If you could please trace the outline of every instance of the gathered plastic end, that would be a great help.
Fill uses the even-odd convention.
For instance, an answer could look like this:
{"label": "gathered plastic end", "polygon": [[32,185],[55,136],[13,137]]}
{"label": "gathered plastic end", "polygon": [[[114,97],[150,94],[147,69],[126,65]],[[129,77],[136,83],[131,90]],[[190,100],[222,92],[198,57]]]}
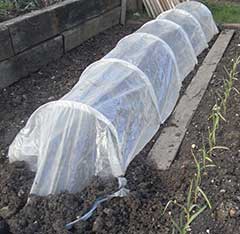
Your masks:
{"label": "gathered plastic end", "polygon": [[130,191],[130,190],[126,188],[127,184],[127,179],[124,177],[118,177],[118,190],[115,192],[111,194],[101,197],[97,198],[93,204],[91,208],[88,212],[81,216],[76,218],[75,220],[65,225],[65,227],[67,230],[71,230],[75,224],[81,221],[85,221],[89,219],[100,204],[113,198],[118,197],[124,197],[128,195]]}

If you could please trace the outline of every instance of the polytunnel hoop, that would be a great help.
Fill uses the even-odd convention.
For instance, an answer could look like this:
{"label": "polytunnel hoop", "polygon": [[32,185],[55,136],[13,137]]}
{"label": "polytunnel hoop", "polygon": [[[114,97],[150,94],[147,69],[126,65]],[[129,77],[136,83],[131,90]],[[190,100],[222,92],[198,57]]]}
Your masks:
{"label": "polytunnel hoop", "polygon": [[[199,21],[193,15],[186,11],[182,9],[175,8],[166,11],[160,14],[157,18],[158,19],[163,19],[171,21],[177,24],[182,27],[185,32],[186,32],[195,52],[197,57],[203,50],[203,49],[208,48],[207,38],[206,37],[204,33],[201,25]],[[195,46],[191,43],[196,42],[195,40],[199,41],[199,45],[194,47]],[[189,35],[189,29],[194,26],[194,30],[191,30],[191,35]],[[197,47],[200,46],[201,44],[201,47]]]}
{"label": "polytunnel hoop", "polygon": [[[60,104],[74,103],[74,105],[75,105],[81,109],[81,107],[86,107],[91,112],[92,112],[95,117],[99,120],[103,122],[108,126],[110,130],[113,134],[117,142],[117,144],[119,147],[119,142],[118,135],[116,129],[107,117],[103,114],[94,108],[89,105],[88,105],[84,103],[73,101],[64,100],[60,100],[58,101],[62,103]],[[120,162],[118,162],[119,166],[121,167],[121,171],[122,171],[121,175],[117,175],[120,176],[122,176],[124,172],[125,173]],[[118,146],[117,150],[118,150],[118,153],[121,157],[121,152]],[[113,164],[114,166],[114,163]]]}
{"label": "polytunnel hoop", "polygon": [[107,61],[115,63],[120,63],[129,68],[136,71],[140,75],[139,77],[146,83],[149,88],[149,89],[151,96],[153,102],[156,108],[157,112],[159,116],[160,123],[162,123],[162,118],[160,114],[159,109],[157,102],[157,98],[152,85],[149,79],[145,73],[136,66],[133,64],[124,60],[115,58],[102,58],[102,59],[96,62],[97,63],[101,61],[107,62]]}
{"label": "polytunnel hoop", "polygon": [[[63,100],[59,99],[61,100],[53,101],[52,101],[41,106],[36,110],[35,110],[31,116],[28,121],[31,121],[32,118],[34,118],[34,114],[49,106],[54,105],[68,106],[69,103],[74,104],[74,107],[80,109],[85,108],[86,111],[86,109],[91,113],[99,120],[103,122],[107,125],[114,136],[117,142],[117,144],[119,147],[119,141],[116,129],[115,128],[108,118],[104,116],[101,112],[98,111],[94,108],[84,103],[73,101]],[[121,174],[117,175],[118,176],[122,176],[125,172],[123,166],[119,161],[118,163],[121,169]],[[118,146],[118,154],[121,156],[121,152]]]}
{"label": "polytunnel hoop", "polygon": [[[140,27],[137,31],[137,33],[140,32],[144,32],[155,35],[156,36],[164,40],[169,46],[172,50],[175,56],[179,70],[181,80],[182,82],[185,78],[198,62],[196,55],[190,40],[187,34],[180,25],[176,24],[176,23],[166,19],[155,19],[146,23]],[[180,37],[180,42],[185,44],[181,47],[176,49],[175,45],[177,45],[175,40],[177,40],[176,36],[169,38],[169,33],[171,33],[173,32],[177,33]],[[164,27],[160,31],[159,27]],[[178,50],[184,50],[184,52],[183,53]],[[185,49],[187,49],[187,53],[185,53]],[[173,39],[173,41],[171,40],[169,39]],[[155,29],[157,30],[152,30]]]}
{"label": "polytunnel hoop", "polygon": [[[158,37],[157,36],[150,33],[144,32],[140,32],[136,31],[136,32],[133,33],[136,34],[140,34],[144,35],[144,34],[148,35],[148,36],[153,38],[157,41],[159,41],[166,47],[169,52],[169,54],[171,58],[172,60],[173,58],[174,63],[173,63],[176,70],[177,76],[177,82],[178,80],[180,87],[182,83],[180,79],[178,78],[180,77],[179,70],[177,64],[176,56],[175,56],[173,51],[167,43],[162,39]],[[129,36],[126,36],[126,38],[131,36],[132,35],[134,34],[130,34]]]}
{"label": "polytunnel hoop", "polygon": [[[183,2],[179,3],[176,7],[176,9],[180,9],[185,11],[187,12],[197,19],[197,20],[200,24],[206,37],[208,43],[212,38],[213,36],[219,32],[218,29],[215,24],[213,18],[211,11],[209,10],[207,6],[206,7],[203,3],[196,1],[186,1],[188,2]],[[205,18],[204,22],[201,21]]]}
{"label": "polytunnel hoop", "polygon": [[[82,72],[81,77],[85,77],[83,76],[93,67],[97,64],[103,62],[107,62],[120,63],[126,67],[127,67],[135,71],[140,75],[139,77],[146,83],[149,88],[152,100],[156,108],[157,112],[159,116],[160,123],[161,125],[164,121],[162,119],[157,102],[157,98],[155,92],[149,79],[145,73],[143,71],[133,64],[124,60],[115,58],[103,58],[91,64]],[[72,90],[76,87],[78,86],[78,82],[73,88]],[[67,92],[67,94],[63,96],[63,98],[67,96],[68,94]],[[147,32],[146,34],[148,34]],[[175,60],[174,61],[175,63]],[[177,71],[178,73],[178,70]]]}

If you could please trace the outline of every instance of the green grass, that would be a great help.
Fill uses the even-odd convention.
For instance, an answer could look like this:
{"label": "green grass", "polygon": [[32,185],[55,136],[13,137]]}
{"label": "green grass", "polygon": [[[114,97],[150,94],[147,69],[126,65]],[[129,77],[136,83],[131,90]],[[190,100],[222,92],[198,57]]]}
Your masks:
{"label": "green grass", "polygon": [[217,23],[240,23],[240,4],[227,2],[216,2],[209,0],[203,0],[203,3],[207,5],[213,14],[214,18]]}

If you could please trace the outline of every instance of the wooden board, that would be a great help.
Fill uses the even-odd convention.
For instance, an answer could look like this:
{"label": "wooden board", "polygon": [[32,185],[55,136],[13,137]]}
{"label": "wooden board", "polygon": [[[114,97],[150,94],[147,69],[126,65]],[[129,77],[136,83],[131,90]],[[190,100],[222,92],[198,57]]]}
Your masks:
{"label": "wooden board", "polygon": [[174,8],[175,6],[179,1],[177,0],[143,0],[143,3],[148,15],[149,16],[154,18],[158,16],[161,13],[167,10]]}
{"label": "wooden board", "polygon": [[160,13],[157,7],[156,2],[155,0],[150,0],[150,3],[154,12],[154,18],[156,18]]}
{"label": "wooden board", "polygon": [[143,3],[149,17],[152,17],[148,4],[147,0],[143,0]]}
{"label": "wooden board", "polygon": [[170,120],[169,126],[164,128],[161,134],[155,143],[149,155],[150,160],[154,162],[157,165],[158,169],[165,170],[169,168],[175,157],[180,147],[183,140],[189,124],[204,94],[208,86],[210,80],[231,39],[234,33],[234,30],[224,30],[219,36],[208,54],[204,60],[202,65],[199,69],[197,73],[192,80],[185,93],[181,98],[174,111]]}
{"label": "wooden board", "polygon": [[154,11],[152,7],[151,0],[146,0],[146,2],[147,4],[152,17],[154,18],[155,16]]}
{"label": "wooden board", "polygon": [[160,13],[164,12],[163,8],[159,1],[157,0],[156,3],[156,4],[158,8]]}

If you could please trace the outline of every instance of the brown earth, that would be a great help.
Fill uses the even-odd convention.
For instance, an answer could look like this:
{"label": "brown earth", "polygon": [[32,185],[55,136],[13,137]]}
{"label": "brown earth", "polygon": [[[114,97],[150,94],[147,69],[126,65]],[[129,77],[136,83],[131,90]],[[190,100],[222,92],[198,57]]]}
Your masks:
{"label": "brown earth", "polygon": [[[189,182],[195,173],[195,169],[191,153],[191,145],[195,144],[201,148],[202,135],[206,141],[207,130],[210,123],[208,117],[217,97],[216,91],[222,89],[223,79],[226,75],[224,67],[229,65],[240,49],[239,45],[240,32],[236,33],[217,69],[211,81],[207,91],[192,121],[176,159],[168,171],[159,171],[149,163],[147,156],[157,136],[153,139],[133,161],[127,171],[126,176],[130,193],[128,197],[122,198],[116,198],[100,205],[94,214],[88,221],[79,223],[72,232],[64,230],[64,224],[87,211],[96,198],[102,194],[106,194],[116,189],[116,181],[111,180],[104,184],[100,179],[96,178],[91,185],[80,194],[71,194],[65,193],[44,198],[38,197],[32,197],[27,203],[27,197],[34,175],[28,171],[24,163],[19,162],[10,165],[5,158],[8,147],[16,133],[22,128],[28,117],[38,106],[51,100],[57,99],[67,92],[77,81],[82,71],[87,65],[100,58],[112,48],[121,37],[135,30],[138,26],[131,25],[125,28],[118,26],[101,34],[90,40],[55,63],[5,89],[0,95],[1,104],[0,115],[0,141],[2,157],[0,167],[0,213],[8,224],[13,234],[42,233],[46,234],[63,233],[118,233],[127,234],[156,233],[163,234],[172,233],[172,225],[168,213],[162,215],[163,209],[169,200],[176,199],[180,202],[185,202]],[[226,122],[222,122],[217,138],[217,144],[230,147],[228,151],[221,150],[215,151],[214,162],[218,167],[209,168],[203,179],[202,187],[211,201],[213,209],[207,210],[192,224],[190,233],[195,234],[205,233],[222,234],[240,234],[240,185],[239,180],[240,174],[239,170],[240,164],[240,134],[239,130],[240,122],[239,116],[240,112],[240,95],[233,91],[228,102],[228,110],[226,116]],[[179,210],[174,207],[170,207],[174,217],[178,215]],[[235,81],[235,87],[240,90],[240,81]],[[194,72],[188,78],[185,86],[193,76]],[[200,58],[202,62],[205,52]],[[0,227],[4,222],[0,220]]]}

